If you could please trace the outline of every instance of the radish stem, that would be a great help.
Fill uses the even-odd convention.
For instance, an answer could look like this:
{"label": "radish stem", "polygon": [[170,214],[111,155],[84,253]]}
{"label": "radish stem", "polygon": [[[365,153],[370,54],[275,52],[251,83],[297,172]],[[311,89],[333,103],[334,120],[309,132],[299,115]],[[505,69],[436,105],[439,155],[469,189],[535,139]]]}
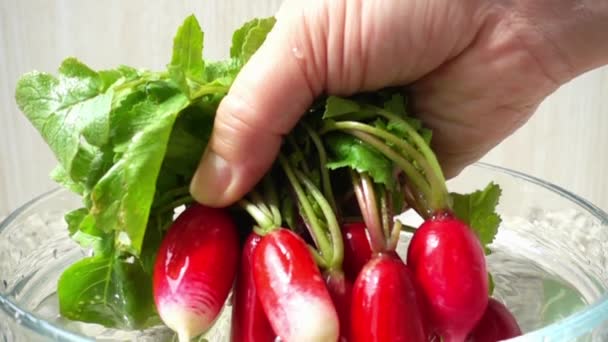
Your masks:
{"label": "radish stem", "polygon": [[[434,153],[415,129],[404,119],[387,110],[369,105],[363,107],[362,111],[375,112],[389,121],[399,123],[407,135],[412,139],[414,146],[409,142],[401,139],[387,131],[368,124],[355,121],[326,122],[322,132],[334,130],[346,131],[376,148],[387,157],[397,164],[403,169],[414,184],[424,194],[425,202],[433,213],[451,208],[450,198],[445,183],[445,178]],[[365,133],[383,139],[400,150],[398,153],[384,143],[370,139],[364,139]],[[412,163],[416,163],[423,173],[422,175]]]}
{"label": "radish stem", "polygon": [[384,109],[376,107],[376,112],[390,121],[394,121],[402,124],[413,141],[418,147],[430,165],[433,171],[429,176],[429,181],[434,192],[433,197],[429,199],[430,204],[433,211],[437,211],[450,208],[449,198],[444,175],[437,159],[434,153],[424,140],[412,126],[409,123],[393,113]]}
{"label": "radish stem", "polygon": [[156,205],[152,208],[155,209],[162,206],[167,204],[171,199],[172,200],[176,197],[180,197],[185,196],[189,194],[189,186],[183,186],[185,187],[180,187],[169,190],[165,192],[156,200]]}
{"label": "radish stem", "polygon": [[352,121],[334,122],[332,125],[339,129],[350,129],[357,130],[371,134],[384,139],[388,142],[394,144],[396,147],[401,148],[405,155],[414,160],[422,168],[427,181],[430,186],[429,201],[434,208],[439,209],[446,209],[445,199],[447,195],[447,191],[444,185],[445,181],[440,169],[438,175],[437,169],[431,165],[431,161],[427,160],[424,156],[409,143],[386,131],[366,124]]}
{"label": "radish stem", "polygon": [[252,229],[255,234],[262,236],[266,235],[269,231],[261,228],[257,225],[254,225]]}
{"label": "radish stem", "polygon": [[351,173],[353,180],[353,185],[363,218],[369,232],[372,251],[376,253],[381,252],[386,248],[386,241],[382,233],[381,222],[380,224],[374,190],[368,176],[351,171]]}
{"label": "radish stem", "polygon": [[409,123],[393,113],[384,109],[376,107],[375,110],[382,116],[389,120],[393,121],[398,122],[403,125],[406,130],[408,134],[413,140],[432,167],[435,173],[441,181],[445,184],[445,179],[443,173],[439,164],[433,152],[423,139],[418,133]]}
{"label": "radish stem", "polygon": [[266,206],[264,198],[262,197],[258,191],[254,190],[251,190],[249,194],[252,203],[269,218],[273,215],[270,210],[268,206]]}
{"label": "radish stem", "polygon": [[412,147],[409,143],[386,131],[370,125],[363,123],[352,121],[343,121],[331,123],[329,127],[333,126],[338,129],[345,130],[356,130],[368,133],[378,137],[382,138],[400,148],[412,159],[416,161],[423,169],[427,175],[431,175],[435,172],[429,163],[419,151]]}
{"label": "radish stem", "polygon": [[406,183],[404,187],[404,196],[406,197],[406,201],[415,209],[417,213],[425,219],[430,218],[433,212],[430,208],[426,205],[425,198],[416,187],[411,187]]}
{"label": "radish stem", "polygon": [[320,191],[316,187],[302,172],[295,170],[296,175],[312,195],[320,207],[327,223],[327,227],[331,235],[333,250],[331,262],[329,264],[329,268],[341,268],[343,260],[344,249],[341,231],[333,210],[329,202],[325,199]]}
{"label": "radish stem", "polygon": [[[382,243],[383,249],[386,248],[386,239],[382,232],[382,222],[378,210],[379,208],[375,189],[374,184],[368,174],[364,173],[361,176],[361,181],[363,193],[368,201],[371,215],[372,215],[373,226],[369,228],[372,228],[376,230],[375,236],[382,236]],[[381,252],[382,250],[377,251]]]}
{"label": "radish stem", "polygon": [[303,216],[308,220],[309,224],[308,226],[311,234],[315,240],[322,256],[327,260],[331,260],[333,250],[330,244],[327,234],[322,230],[314,211],[314,210],[299,182],[287,159],[281,154],[278,158],[279,162],[287,176],[291,185],[295,192],[299,202],[303,210]]}
{"label": "radish stem", "polygon": [[265,197],[271,212],[272,219],[274,223],[277,227],[281,226],[282,218],[279,207],[280,207],[279,201],[276,189],[274,184],[267,175],[263,180],[263,184]]}
{"label": "radish stem", "polygon": [[307,162],[306,161],[305,155],[298,144],[297,143],[293,135],[289,134],[287,138],[288,144],[292,147],[295,154],[298,158],[297,161],[301,163],[301,168],[304,172],[308,174],[310,173],[310,169]]}
{"label": "radish stem", "polygon": [[382,226],[385,239],[388,239],[391,234],[390,232],[392,227],[391,222],[389,203],[387,193],[384,189],[380,189],[380,197],[379,195],[380,203],[380,207]]}
{"label": "radish stem", "polygon": [[319,166],[321,175],[323,190],[325,196],[331,207],[336,215],[338,215],[338,211],[330,181],[329,173],[326,167],[327,161],[327,157],[325,149],[321,140],[318,134],[307,124],[303,122],[302,125],[306,130],[311,138],[317,150],[319,157]]}
{"label": "radish stem", "polygon": [[310,251],[312,256],[319,268],[324,269],[328,267],[327,261],[323,258],[315,248],[311,246],[308,246],[309,251]]}
{"label": "radish stem", "polygon": [[347,132],[372,146],[379,150],[379,151],[398,165],[404,170],[412,182],[426,194],[430,196],[431,192],[429,185],[425,181],[423,175],[408,161],[394,151],[380,140],[366,133],[357,131],[349,131]]}
{"label": "radish stem", "polygon": [[253,203],[246,199],[242,199],[237,203],[252,216],[259,226],[259,228],[265,233],[261,235],[264,235],[268,232],[275,227],[273,220],[266,213]]}
{"label": "radish stem", "polygon": [[394,222],[392,230],[389,238],[388,247],[389,250],[396,250],[399,241],[401,229],[401,222],[397,220],[397,221]]}
{"label": "radish stem", "polygon": [[191,203],[195,200],[189,195],[180,198],[170,203],[163,206],[158,209],[158,212],[162,214],[173,210],[179,206]]}

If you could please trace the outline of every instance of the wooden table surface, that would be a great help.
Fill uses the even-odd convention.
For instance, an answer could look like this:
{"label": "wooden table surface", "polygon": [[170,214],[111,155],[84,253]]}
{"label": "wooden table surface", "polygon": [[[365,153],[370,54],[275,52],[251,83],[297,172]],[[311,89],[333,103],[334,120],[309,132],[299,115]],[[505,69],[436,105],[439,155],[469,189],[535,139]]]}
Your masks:
{"label": "wooden table surface", "polygon": [[[14,99],[15,84],[20,75],[34,69],[53,73],[66,56],[75,56],[95,68],[107,68],[123,64],[154,69],[164,68],[169,59],[174,31],[188,14],[195,13],[205,31],[205,55],[209,58],[221,58],[227,55],[230,37],[234,29],[251,17],[272,15],[281,3],[277,0],[249,1],[239,0],[177,1],[109,0],[103,1],[83,0],[79,1],[59,0],[1,0],[0,8],[0,216],[5,215],[29,199],[55,186],[47,176],[56,162],[39,135],[17,110]],[[608,67],[589,72],[564,86],[546,100],[528,124],[489,153],[483,161],[522,171],[557,184],[589,200],[608,211]]]}

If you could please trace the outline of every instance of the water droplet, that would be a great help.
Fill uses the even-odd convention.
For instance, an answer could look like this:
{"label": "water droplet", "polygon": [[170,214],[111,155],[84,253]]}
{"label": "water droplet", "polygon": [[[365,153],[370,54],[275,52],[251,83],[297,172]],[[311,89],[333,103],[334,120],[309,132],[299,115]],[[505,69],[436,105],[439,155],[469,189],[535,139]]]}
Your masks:
{"label": "water droplet", "polygon": [[131,241],[127,233],[123,232],[121,232],[118,234],[117,241],[118,243],[125,246],[129,246],[131,245]]}
{"label": "water droplet", "polygon": [[96,295],[95,294],[94,299],[98,301],[102,299],[100,295]]}
{"label": "water droplet", "polygon": [[293,47],[292,50],[293,55],[298,59],[302,59],[304,58],[304,54],[303,53],[299,48],[295,47]]}

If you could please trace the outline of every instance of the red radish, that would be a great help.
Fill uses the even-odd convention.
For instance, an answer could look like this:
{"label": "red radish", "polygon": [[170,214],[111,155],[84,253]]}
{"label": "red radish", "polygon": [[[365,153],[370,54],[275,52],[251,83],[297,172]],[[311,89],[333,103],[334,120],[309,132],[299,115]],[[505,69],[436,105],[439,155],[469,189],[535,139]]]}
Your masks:
{"label": "red radish", "polygon": [[522,335],[522,332],[516,320],[506,306],[495,299],[490,298],[485,312],[481,319],[469,336],[468,342],[495,342],[515,337]]}
{"label": "red radish", "polygon": [[233,284],[237,269],[239,254],[239,240],[234,222],[225,210],[195,204],[186,209],[176,220],[168,231],[161,244],[155,263],[153,281],[155,303],[160,317],[168,327],[177,332],[180,341],[187,341],[209,329],[217,317],[225,302]]}
{"label": "red radish", "polygon": [[238,342],[271,342],[275,340],[276,336],[264,312],[258,297],[253,275],[253,258],[254,252],[262,238],[253,231],[248,237],[244,245],[235,288],[233,294],[233,303],[231,327],[231,341]]}
{"label": "red radish", "polygon": [[358,342],[404,341],[427,342],[427,325],[420,301],[420,294],[412,278],[411,272],[395,251],[401,229],[400,223],[392,221],[390,202],[385,191],[378,192],[369,175],[353,173],[353,186],[368,234],[372,258],[363,267],[354,282],[351,307],[351,341]]}
{"label": "red radish", "polygon": [[352,297],[352,282],[346,278],[343,272],[331,270],[324,275],[328,290],[338,314],[340,325],[340,341],[350,341],[349,335],[350,333],[350,317]]}
{"label": "red radish", "polygon": [[447,342],[462,342],[480,319],[486,308],[488,301],[488,280],[484,253],[480,242],[467,225],[450,215],[442,214],[427,220],[420,226],[414,234],[408,248],[407,263],[413,272],[415,280],[425,302],[425,309],[429,316],[432,328]]}
{"label": "red radish", "polygon": [[346,277],[352,281],[356,279],[358,274],[363,267],[372,257],[372,253],[370,244],[364,222],[354,222],[345,224],[342,227],[342,231],[344,242],[344,252],[343,269]]}
{"label": "red radish", "polygon": [[288,229],[278,228],[271,231],[264,236],[254,252],[254,279],[260,300],[273,329],[282,340],[289,342],[329,341],[334,342],[338,340],[339,332],[339,326],[338,315],[320,272],[304,240]]}
{"label": "red radish", "polygon": [[406,265],[399,259],[390,254],[381,253],[366,264],[360,273],[353,287],[353,297],[351,313],[351,342],[363,342],[406,341],[421,342],[426,341],[422,316],[419,309],[418,296],[415,289],[411,273]]}

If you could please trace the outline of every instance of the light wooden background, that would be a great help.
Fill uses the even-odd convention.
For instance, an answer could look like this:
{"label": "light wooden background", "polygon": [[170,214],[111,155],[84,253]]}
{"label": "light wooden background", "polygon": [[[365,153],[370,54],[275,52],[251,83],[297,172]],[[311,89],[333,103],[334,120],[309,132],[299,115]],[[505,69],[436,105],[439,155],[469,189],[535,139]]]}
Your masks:
{"label": "light wooden background", "polygon": [[[0,0],[0,218],[29,199],[55,186],[47,177],[55,163],[54,158],[36,132],[18,111],[13,97],[16,81],[22,73],[35,69],[53,73],[66,56],[75,56],[95,68],[107,68],[123,64],[154,69],[163,68],[169,60],[174,31],[187,15],[194,12],[205,31],[205,55],[209,58],[221,58],[227,55],[231,32],[250,17],[273,15],[280,5],[280,0],[200,0],[196,1],[92,0]],[[587,73],[566,85],[546,100],[531,121],[523,128],[487,155],[485,161],[522,171],[553,182],[582,196],[608,211],[608,67]]]}

